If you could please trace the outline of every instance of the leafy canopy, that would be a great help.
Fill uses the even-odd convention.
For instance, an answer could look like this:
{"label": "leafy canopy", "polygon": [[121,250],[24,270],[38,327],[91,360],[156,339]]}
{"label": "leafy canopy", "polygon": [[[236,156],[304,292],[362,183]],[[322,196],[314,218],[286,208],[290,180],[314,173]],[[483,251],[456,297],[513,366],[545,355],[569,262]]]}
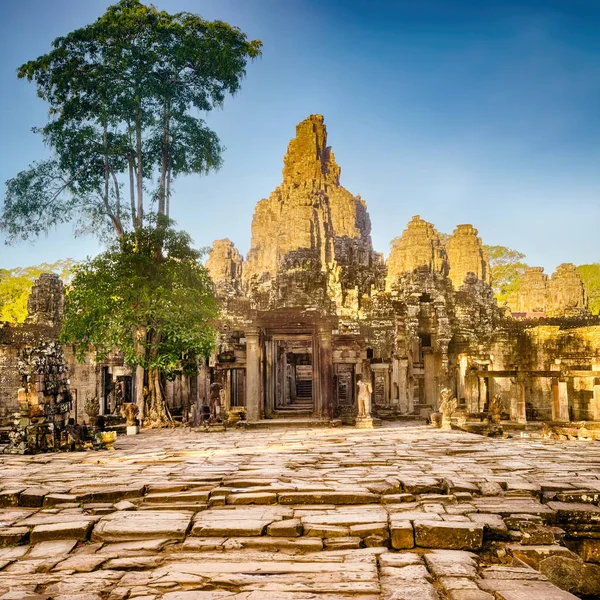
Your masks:
{"label": "leafy canopy", "polygon": [[35,163],[7,182],[7,192],[0,223],[10,241],[38,236],[58,224],[75,220],[79,231],[121,234],[145,225],[152,203],[156,201],[156,214],[168,216],[172,181],[184,174],[203,174],[220,166],[223,149],[216,135],[198,115],[223,105],[225,97],[239,91],[248,61],[261,55],[261,41],[250,41],[240,29],[220,21],[208,21],[188,12],[170,14],[136,0],[120,0],[93,23],[54,40],[51,52],[24,64],[18,70],[18,77],[35,82],[38,94],[49,106],[49,123],[35,130],[54,153],[51,159]]}
{"label": "leafy canopy", "polygon": [[43,263],[39,265],[12,269],[0,269],[0,321],[15,323],[23,322],[27,316],[27,303],[34,283],[42,273],[55,273],[59,274],[64,283],[69,283],[75,264],[74,259],[64,259],[50,264]]}
{"label": "leafy canopy", "polygon": [[525,258],[525,255],[517,251],[507,247],[486,245],[484,248],[487,254],[489,262],[492,281],[492,287],[498,302],[502,304],[507,301],[509,295],[518,291],[521,277],[528,265],[521,260]]}
{"label": "leafy canopy", "polygon": [[[208,322],[219,314],[213,284],[200,259],[203,253],[192,248],[190,238],[186,233],[160,227],[142,229],[124,236],[106,251],[96,257],[78,265],[66,303],[66,316],[61,337],[63,342],[77,344],[78,356],[83,359],[87,351],[95,350],[100,361],[116,348],[122,352],[128,365],[140,365],[146,369],[159,369],[167,374],[194,360],[196,356],[208,356],[214,344],[214,331]],[[136,344],[135,332],[141,328],[147,333],[142,345]]]}
{"label": "leafy canopy", "polygon": [[588,297],[588,301],[589,309],[593,315],[600,315],[600,263],[592,263],[578,266],[577,270],[581,277],[585,286]]}

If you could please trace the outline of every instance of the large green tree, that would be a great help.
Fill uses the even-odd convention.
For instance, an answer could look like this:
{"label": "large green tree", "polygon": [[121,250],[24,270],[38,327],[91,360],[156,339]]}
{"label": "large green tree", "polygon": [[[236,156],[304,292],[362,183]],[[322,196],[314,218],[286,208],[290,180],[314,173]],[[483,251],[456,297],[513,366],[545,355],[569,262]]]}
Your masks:
{"label": "large green tree", "polygon": [[239,90],[248,61],[261,54],[261,42],[249,40],[239,29],[221,21],[206,21],[197,15],[185,12],[170,14],[136,0],[121,0],[93,23],[54,40],[51,52],[24,64],[18,70],[18,76],[36,83],[38,95],[49,104],[50,121],[36,130],[54,154],[50,159],[35,163],[9,181],[0,223],[9,241],[35,236],[48,231],[57,224],[75,220],[82,231],[113,232],[118,236],[148,224],[144,217],[151,211],[168,217],[173,181],[180,175],[205,173],[220,166],[222,149],[216,134],[208,128],[199,115],[223,104],[225,97]]}
{"label": "large green tree", "polygon": [[577,270],[581,277],[585,286],[588,297],[588,303],[590,311],[594,315],[600,314],[600,263],[592,263],[578,266]]}
{"label": "large green tree", "polygon": [[214,285],[200,261],[202,253],[192,247],[189,235],[167,227],[141,229],[125,235],[110,245],[109,249],[96,257],[78,265],[66,302],[66,317],[62,335],[63,342],[76,344],[80,359],[89,351],[96,352],[100,361],[117,347],[129,365],[140,366],[146,371],[149,394],[139,405],[141,418],[150,425],[163,425],[171,420],[164,398],[163,387],[164,376],[178,369],[194,369],[197,356],[208,356],[214,344],[214,332],[209,321],[218,315],[218,306],[214,296]]}
{"label": "large green tree", "polygon": [[492,281],[492,285],[496,298],[500,304],[504,304],[510,294],[518,291],[521,277],[528,265],[523,262],[525,255],[513,249],[503,246],[494,246],[486,245],[484,248],[487,254],[489,262]]}
{"label": "large green tree", "polygon": [[39,265],[9,269],[0,269],[0,321],[15,323],[23,322],[27,316],[27,303],[34,283],[42,273],[57,273],[65,283],[69,283],[75,263],[74,259],[64,259],[51,264],[43,263]]}

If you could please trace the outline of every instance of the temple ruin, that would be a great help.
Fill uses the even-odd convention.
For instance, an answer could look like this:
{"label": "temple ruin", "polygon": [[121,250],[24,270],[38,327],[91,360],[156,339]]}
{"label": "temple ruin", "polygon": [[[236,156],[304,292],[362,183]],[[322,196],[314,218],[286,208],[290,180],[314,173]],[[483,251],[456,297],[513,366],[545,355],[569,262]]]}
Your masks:
{"label": "temple ruin", "polygon": [[[373,419],[427,418],[440,409],[440,392],[447,389],[457,400],[453,423],[474,426],[493,410],[508,424],[600,422],[600,320],[588,314],[585,288],[573,264],[560,265],[550,279],[539,266],[525,270],[519,291],[508,298],[507,306],[498,306],[493,294],[488,260],[479,233],[471,224],[458,224],[450,236],[442,236],[432,224],[415,215],[392,244],[388,260],[373,249],[366,201],[340,185],[341,171],[329,146],[323,116],[313,115],[300,123],[284,157],[283,182],[266,198],[257,203],[252,223],[251,247],[245,260],[229,238],[215,241],[206,264],[224,309],[218,327],[218,348],[194,378],[179,374],[165,385],[171,411],[187,421],[217,402],[222,415],[245,413],[248,422],[295,417],[315,421],[357,424],[359,381],[370,383]],[[83,365],[76,362],[73,348],[56,343],[64,306],[64,288],[56,275],[44,275],[35,285],[29,301],[29,316],[23,325],[0,327],[0,411],[5,424],[19,409],[18,390],[43,383],[24,374],[24,360],[52,342],[53,370],[65,374],[60,386],[65,418],[89,422],[86,406],[96,406],[100,415],[120,415],[121,405],[135,398],[135,379],[118,353],[102,364],[90,357]]]}
{"label": "temple ruin", "polygon": [[313,115],[299,124],[284,158],[283,181],[269,197],[258,202],[253,218],[251,247],[245,261],[229,239],[215,241],[207,265],[221,296],[225,312],[219,326],[219,348],[205,376],[219,380],[225,389],[225,409],[245,405],[249,421],[298,415],[353,423],[357,413],[357,381],[367,375],[373,386],[373,415],[382,418],[424,417],[437,410],[441,390],[447,387],[458,400],[457,416],[485,414],[496,397],[506,418],[519,425],[532,421],[594,421],[600,419],[600,321],[588,315],[585,288],[573,264],[560,265],[550,280],[539,267],[526,270],[519,293],[500,308],[492,293],[489,264],[478,232],[471,224],[459,224],[445,242],[433,225],[415,215],[392,245],[388,260],[372,249],[370,221],[365,201],[340,185],[340,169],[328,144],[323,116]]}

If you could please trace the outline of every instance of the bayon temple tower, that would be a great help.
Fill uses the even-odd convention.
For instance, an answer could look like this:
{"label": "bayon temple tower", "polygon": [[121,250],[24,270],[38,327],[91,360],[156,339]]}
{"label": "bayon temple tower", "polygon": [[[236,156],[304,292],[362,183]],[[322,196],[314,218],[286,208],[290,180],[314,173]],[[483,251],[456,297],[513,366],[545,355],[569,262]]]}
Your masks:
{"label": "bayon temple tower", "polygon": [[600,327],[588,314],[584,287],[573,265],[563,264],[549,280],[540,267],[526,271],[519,294],[499,308],[492,292],[489,262],[477,230],[471,224],[459,224],[446,240],[433,226],[416,215],[393,242],[387,261],[372,248],[371,224],[365,200],[345,189],[340,182],[341,170],[328,144],[323,116],[312,115],[298,125],[284,158],[282,183],[266,198],[257,202],[252,223],[251,247],[245,260],[229,239],[215,241],[207,265],[225,309],[219,324],[219,348],[200,380],[218,381],[224,388],[225,409],[244,405],[249,420],[300,416],[354,423],[357,415],[357,382],[366,378],[372,383],[372,413],[377,418],[424,416],[437,410],[441,391],[448,388],[458,400],[457,412],[481,414],[489,410],[492,399],[513,422],[523,424],[530,420],[600,420]]}

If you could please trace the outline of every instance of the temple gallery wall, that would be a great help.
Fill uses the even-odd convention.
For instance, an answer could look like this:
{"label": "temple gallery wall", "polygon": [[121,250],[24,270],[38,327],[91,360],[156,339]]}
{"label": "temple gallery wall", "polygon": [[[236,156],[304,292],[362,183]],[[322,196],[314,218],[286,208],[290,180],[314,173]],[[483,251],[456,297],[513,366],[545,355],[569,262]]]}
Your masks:
{"label": "temple gallery wall", "polygon": [[[372,248],[370,219],[365,201],[340,185],[340,169],[328,144],[323,116],[313,115],[300,123],[284,157],[283,182],[266,198],[257,203],[252,223],[251,248],[245,260],[229,239],[214,241],[207,264],[223,306],[217,349],[196,378],[178,377],[166,387],[172,411],[188,415],[192,407],[208,403],[215,388],[224,416],[235,407],[245,407],[248,421],[296,417],[331,420],[360,425],[365,397],[359,402],[359,390],[368,390],[371,415],[383,419],[421,418],[439,410],[441,392],[456,398],[453,420],[465,422],[494,410],[503,420],[522,425],[538,421],[600,421],[600,321],[589,314],[584,286],[573,264],[561,264],[550,278],[538,267],[526,271],[519,293],[508,298],[508,307],[498,307],[491,288],[488,262],[478,231],[470,224],[459,224],[445,241],[432,225],[416,215],[394,241],[387,261]],[[34,360],[41,404],[49,380],[57,385],[51,389],[69,391],[70,405],[64,415],[86,420],[86,406],[97,397],[100,414],[116,414],[120,404],[134,398],[132,375],[117,357],[107,363],[96,363],[91,355],[83,365],[75,361],[73,349],[56,343],[64,301],[62,283],[54,276],[42,276],[32,292],[26,324],[0,327],[0,411],[5,420],[19,408],[18,394]]]}

